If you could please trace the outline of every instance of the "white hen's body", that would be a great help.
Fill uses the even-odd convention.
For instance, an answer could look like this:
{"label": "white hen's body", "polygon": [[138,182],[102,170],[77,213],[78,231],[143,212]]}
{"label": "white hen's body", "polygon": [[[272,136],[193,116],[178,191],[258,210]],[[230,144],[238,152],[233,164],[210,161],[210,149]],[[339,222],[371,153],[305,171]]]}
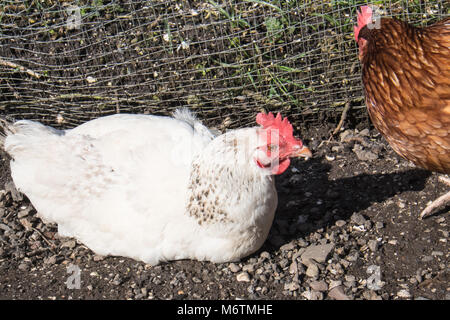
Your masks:
{"label": "white hen's body", "polygon": [[114,115],[93,120],[71,130],[59,131],[31,121],[20,121],[14,124],[4,143],[6,151],[12,156],[11,173],[17,188],[26,194],[43,219],[57,223],[60,235],[75,237],[98,254],[127,256],[153,265],[165,260],[192,259],[220,262],[237,260],[257,250],[264,242],[271,226],[277,203],[277,197],[272,176],[265,173],[248,157],[248,148],[239,147],[257,136],[257,128],[239,129],[217,137],[186,111],[177,111],[174,118],[145,115]]}

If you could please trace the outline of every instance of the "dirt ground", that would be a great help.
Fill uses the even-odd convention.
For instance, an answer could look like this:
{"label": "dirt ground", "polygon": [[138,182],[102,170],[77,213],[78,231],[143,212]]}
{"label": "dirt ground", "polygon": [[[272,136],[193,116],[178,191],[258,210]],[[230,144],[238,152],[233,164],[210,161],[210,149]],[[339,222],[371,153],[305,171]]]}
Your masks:
{"label": "dirt ground", "polygon": [[[328,143],[329,128],[323,127],[302,132],[302,138],[313,151],[314,157],[307,161],[294,161],[289,170],[277,178],[279,205],[269,237],[260,251],[237,263],[216,264],[196,261],[178,261],[152,266],[123,257],[100,257],[73,239],[58,238],[56,225],[43,225],[27,199],[7,190],[2,193],[0,205],[0,299],[308,299],[312,300],[333,299],[384,299],[450,299],[448,242],[449,238],[449,217],[447,208],[424,220],[419,220],[418,215],[428,202],[443,194],[448,188],[437,179],[439,175],[419,169],[397,156],[375,130],[344,130]],[[318,246],[326,250],[326,255],[309,265],[303,263],[302,255]],[[1,154],[1,187],[8,181],[9,174],[8,161]],[[78,269],[81,280],[79,289],[72,287]]]}

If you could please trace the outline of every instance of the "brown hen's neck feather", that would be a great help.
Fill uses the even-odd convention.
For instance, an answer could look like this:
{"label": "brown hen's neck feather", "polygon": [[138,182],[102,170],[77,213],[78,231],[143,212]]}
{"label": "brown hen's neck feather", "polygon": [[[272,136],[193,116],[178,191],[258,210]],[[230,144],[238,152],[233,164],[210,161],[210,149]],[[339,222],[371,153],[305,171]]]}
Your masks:
{"label": "brown hen's neck feather", "polygon": [[363,63],[373,57],[377,52],[394,47],[397,50],[420,50],[421,48],[437,48],[448,49],[450,45],[450,17],[427,27],[416,27],[405,22],[394,18],[382,18],[380,22],[380,28],[369,29],[367,25],[362,28],[359,33],[358,38],[368,40],[367,48],[361,62]]}
{"label": "brown hen's neck feather", "polygon": [[409,45],[410,40],[416,41],[420,38],[418,35],[420,30],[402,21],[395,19],[381,19],[381,27],[377,29],[377,28],[370,29],[367,25],[362,28],[359,34],[359,39],[364,39],[368,41],[361,61],[363,64],[374,57],[377,53],[390,48],[395,47],[399,49]]}

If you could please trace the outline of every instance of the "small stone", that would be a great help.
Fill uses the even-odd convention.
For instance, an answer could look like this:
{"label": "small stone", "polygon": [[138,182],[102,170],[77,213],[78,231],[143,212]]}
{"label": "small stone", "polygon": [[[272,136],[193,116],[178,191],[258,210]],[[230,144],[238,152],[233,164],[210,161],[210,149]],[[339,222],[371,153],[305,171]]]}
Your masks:
{"label": "small stone", "polygon": [[417,283],[421,283],[423,280],[422,276],[420,274],[416,274],[415,277],[415,278],[417,282]]}
{"label": "small stone", "polygon": [[[264,271],[264,269],[265,268],[261,267],[257,269],[255,273],[258,275],[261,275]],[[266,266],[267,268],[267,265]]]}
{"label": "small stone", "polygon": [[368,245],[369,249],[373,252],[376,252],[378,248],[378,241],[376,240],[370,240],[368,241]]}
{"label": "small stone", "polygon": [[298,266],[296,261],[294,260],[290,265],[289,269],[289,273],[293,274],[294,273],[298,273]]}
{"label": "small stone", "polygon": [[445,222],[445,217],[439,217],[441,218],[437,218],[436,221],[437,223],[441,223]]}
{"label": "small stone", "polygon": [[300,294],[308,300],[323,300],[323,294],[320,292],[319,292],[312,290],[307,290],[303,292]]}
{"label": "small stone", "polygon": [[294,291],[299,289],[300,287],[298,283],[296,282],[291,282],[284,285],[284,290]]}
{"label": "small stone", "polygon": [[244,265],[242,268],[243,271],[250,272],[250,273],[254,272],[254,264],[246,264],[248,265]]}
{"label": "small stone", "polygon": [[369,130],[370,129],[366,128],[362,130],[358,133],[358,135],[363,136],[369,136]]}
{"label": "small stone", "polygon": [[354,134],[353,130],[349,129],[346,130],[340,134],[340,140],[341,142],[345,142],[349,141],[353,136],[354,138]]}
{"label": "small stone", "polygon": [[331,280],[329,286],[329,290],[333,289],[334,288],[342,285],[342,281],[340,280]]}
{"label": "small stone", "polygon": [[289,264],[289,260],[287,259],[282,259],[279,263],[280,267],[283,269]]}
{"label": "small stone", "polygon": [[397,295],[399,298],[403,298],[407,299],[411,297],[411,295],[408,290],[404,289],[400,290],[397,294]]}
{"label": "small stone", "polygon": [[286,251],[293,250],[295,247],[295,245],[292,241],[280,247],[281,252],[282,251]]}
{"label": "small stone", "polygon": [[311,263],[308,267],[306,271],[306,275],[309,277],[313,278],[317,278],[319,274],[319,270],[316,264]]}
{"label": "small stone", "polygon": [[28,231],[32,230],[32,226],[31,222],[27,219],[25,218],[21,218],[23,219],[19,219],[19,221],[26,230]]}
{"label": "small stone", "polygon": [[68,241],[67,241],[63,243],[62,243],[61,247],[63,248],[64,247],[68,247],[66,248],[73,249],[76,245],[76,241],[74,240],[70,240]]}
{"label": "small stone", "polygon": [[331,151],[336,153],[340,153],[344,151],[344,147],[341,145],[337,146],[333,146],[331,149]]}
{"label": "small stone", "polygon": [[300,238],[297,242],[298,246],[301,246],[299,247],[303,248],[308,246],[308,242],[301,238],[301,240]]}
{"label": "small stone", "polygon": [[27,207],[24,209],[19,211],[17,215],[18,218],[20,219],[25,217],[28,216],[29,212],[33,209],[31,207]]}
{"label": "small stone", "polygon": [[340,259],[340,264],[345,268],[347,268],[350,264],[350,262],[344,259]]}
{"label": "small stone", "polygon": [[441,251],[434,251],[430,254],[433,256],[443,256],[443,252]]}
{"label": "small stone", "polygon": [[364,161],[372,161],[378,159],[378,155],[375,153],[369,150],[364,149],[361,145],[357,144],[355,144],[353,149],[352,150],[356,155],[359,160]]}
{"label": "small stone", "polygon": [[11,180],[6,183],[5,184],[5,190],[6,192],[10,192],[12,198],[14,202],[19,202],[23,200],[23,194],[19,192],[15,186],[13,181]]}
{"label": "small stone", "polygon": [[196,277],[193,277],[192,280],[193,282],[198,284],[203,282],[202,281],[202,280]]}
{"label": "small stone", "polygon": [[93,286],[92,285],[88,285],[87,288],[90,292],[91,291],[93,290]]}
{"label": "small stone", "polygon": [[[57,233],[55,232],[54,232],[47,231],[43,232],[43,234],[47,239],[54,240],[55,238],[56,236],[57,238]],[[39,234],[35,233],[33,233],[37,235]]]}
{"label": "small stone", "polygon": [[371,290],[368,290],[363,292],[363,296],[365,300],[382,300],[381,296],[378,296],[375,292]]}
{"label": "small stone", "polygon": [[356,281],[356,277],[352,275],[345,275],[345,280],[350,282],[354,282]]}
{"label": "small stone", "polygon": [[100,261],[104,260],[105,257],[100,255],[94,255],[93,258],[93,260],[97,262]]}
{"label": "small stone", "polygon": [[346,221],[342,220],[337,220],[335,223],[335,224],[337,227],[341,227],[345,225],[346,225]]}
{"label": "small stone", "polygon": [[328,293],[328,296],[336,300],[350,300],[350,298],[345,294],[344,289],[342,285],[332,288]]}
{"label": "small stone", "polygon": [[354,287],[356,283],[355,281],[345,281],[343,284],[345,287],[350,288]]}
{"label": "small stone", "polygon": [[44,259],[44,264],[52,265],[56,263],[57,261],[57,255],[54,255],[46,259]]}
{"label": "small stone", "polygon": [[326,282],[324,281],[312,281],[309,285],[313,290],[321,292],[323,291],[327,291],[328,290],[328,286]]}
{"label": "small stone", "polygon": [[241,270],[241,267],[238,265],[234,263],[229,263],[231,264],[227,267],[229,268],[231,272],[235,273]]}
{"label": "small stone", "polygon": [[334,248],[334,244],[325,244],[321,245],[312,245],[308,246],[301,256],[301,261],[304,265],[308,266],[310,265],[312,260],[317,262],[320,263],[324,263],[327,259],[331,252]]}
{"label": "small stone", "polygon": [[8,225],[1,223],[0,224],[0,229],[6,232],[12,231],[11,230],[11,229]]}
{"label": "small stone", "polygon": [[236,277],[237,281],[240,282],[250,282],[250,277],[248,273],[246,272],[243,272],[239,273]]}
{"label": "small stone", "polygon": [[378,222],[375,223],[375,227],[376,229],[380,229],[384,228],[384,226],[383,222],[378,221]]}
{"label": "small stone", "polygon": [[301,295],[308,300],[311,300],[312,296],[311,291],[309,290],[307,290],[303,292],[302,291]]}
{"label": "small stone", "polygon": [[353,215],[351,217],[351,222],[357,225],[363,225],[366,221],[366,220],[361,214],[357,213],[353,213]]}
{"label": "small stone", "polygon": [[137,300],[142,299],[145,297],[142,293],[139,293],[135,295],[134,298],[135,299]]}
{"label": "small stone", "polygon": [[363,225],[356,225],[352,227],[352,230],[355,230],[361,232],[365,232],[366,230],[365,226]]}
{"label": "small stone", "polygon": [[270,255],[267,251],[263,251],[262,253],[261,251],[260,257],[263,259],[270,259]]}
{"label": "small stone", "polygon": [[267,286],[263,286],[261,289],[261,294],[265,295],[268,291],[269,290]]}
{"label": "small stone", "polygon": [[29,267],[29,265],[25,263],[21,263],[20,265],[19,263],[18,269],[22,271],[28,271]]}
{"label": "small stone", "polygon": [[[117,274],[114,278],[112,282],[113,285],[119,286],[123,281],[124,280],[120,277],[121,276]],[[94,276],[96,275],[92,275],[95,273],[98,277],[98,273],[94,272],[89,275]]]}

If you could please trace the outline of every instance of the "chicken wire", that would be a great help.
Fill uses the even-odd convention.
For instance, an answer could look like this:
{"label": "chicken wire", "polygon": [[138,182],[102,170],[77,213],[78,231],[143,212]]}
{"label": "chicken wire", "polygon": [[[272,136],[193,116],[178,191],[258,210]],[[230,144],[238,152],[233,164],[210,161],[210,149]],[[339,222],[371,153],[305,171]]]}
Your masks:
{"label": "chicken wire", "polygon": [[[319,122],[331,115],[339,115],[346,105],[365,118],[364,99],[357,55],[358,51],[353,35],[353,26],[356,21],[356,9],[366,1],[256,0],[228,1],[167,1],[163,0],[143,1],[110,1],[102,0],[56,1],[52,0],[8,1],[2,0],[0,6],[0,113],[16,119],[30,119],[61,127],[72,127],[91,119],[114,113],[136,113],[167,114],[179,107],[189,107],[210,125],[223,129],[238,127],[254,123],[254,115],[260,111],[282,111],[297,126],[305,122]],[[447,0],[423,1],[405,1],[375,1],[382,15],[394,16],[422,26],[448,16],[450,6]]]}

